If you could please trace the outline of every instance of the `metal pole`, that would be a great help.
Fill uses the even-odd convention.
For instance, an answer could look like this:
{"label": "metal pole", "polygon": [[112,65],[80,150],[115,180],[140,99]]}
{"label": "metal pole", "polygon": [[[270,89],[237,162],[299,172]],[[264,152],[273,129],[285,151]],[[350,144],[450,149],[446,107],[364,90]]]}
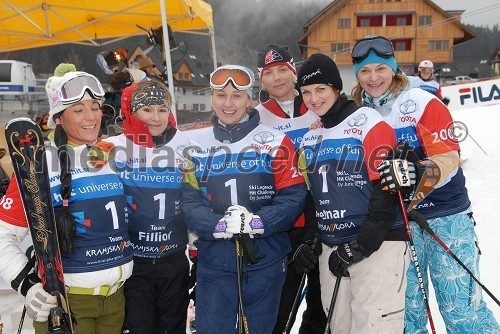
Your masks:
{"label": "metal pole", "polygon": [[[167,75],[168,85],[169,91],[173,99],[174,97],[174,88],[172,71],[172,67],[170,51],[169,36],[168,32],[167,19],[166,7],[165,2],[167,0],[160,0],[161,16],[162,20],[163,40],[164,49],[166,64]],[[176,119],[177,119],[176,114],[175,103],[171,104],[170,109]]]}

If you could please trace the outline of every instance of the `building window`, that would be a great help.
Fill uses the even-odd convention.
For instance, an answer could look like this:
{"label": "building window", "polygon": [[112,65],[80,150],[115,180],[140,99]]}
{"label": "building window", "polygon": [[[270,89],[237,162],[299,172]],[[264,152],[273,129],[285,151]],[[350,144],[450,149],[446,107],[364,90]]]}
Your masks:
{"label": "building window", "polygon": [[193,109],[194,111],[198,111],[199,107],[199,104],[193,104]]}
{"label": "building window", "polygon": [[431,23],[431,16],[419,16],[419,24],[418,22],[419,26],[421,26],[430,25]]}
{"label": "building window", "polygon": [[411,49],[411,40],[409,39],[394,39],[396,40],[392,40],[392,41],[395,51],[410,51]]}
{"label": "building window", "polygon": [[338,21],[338,28],[350,28],[350,22],[351,22],[350,18],[339,18]]}
{"label": "building window", "polygon": [[369,27],[370,25],[370,19],[360,19],[360,23],[359,26],[362,27]]}
{"label": "building window", "polygon": [[449,41],[447,40],[438,40],[432,41],[433,40],[429,41],[429,50],[448,50],[449,48]]}
{"label": "building window", "polygon": [[400,14],[396,15],[387,15],[386,18],[386,26],[407,26],[412,25],[412,15],[410,14]]}
{"label": "building window", "polygon": [[205,89],[203,89],[199,91],[199,95],[205,95]]}
{"label": "building window", "polygon": [[205,104],[200,104],[200,111],[205,111],[205,107],[206,108]]}
{"label": "building window", "polygon": [[397,18],[396,25],[399,26],[405,26],[406,24],[406,18],[402,17],[404,18]]}
{"label": "building window", "polygon": [[182,88],[182,94],[185,95],[186,95],[186,88]]}
{"label": "building window", "polygon": [[358,16],[357,21],[357,26],[360,27],[381,27],[383,22],[383,16],[381,15],[371,15],[369,16]]}
{"label": "building window", "polygon": [[348,51],[350,50],[350,46],[349,43],[332,43],[331,46],[331,52],[341,52]]}

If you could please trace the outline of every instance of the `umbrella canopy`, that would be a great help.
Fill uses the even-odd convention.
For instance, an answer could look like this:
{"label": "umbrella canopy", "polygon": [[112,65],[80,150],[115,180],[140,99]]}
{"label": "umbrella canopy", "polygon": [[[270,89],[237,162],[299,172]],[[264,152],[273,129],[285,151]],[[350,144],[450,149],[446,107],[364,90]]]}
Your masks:
{"label": "umbrella canopy", "polygon": [[[216,61],[214,31],[211,5],[201,0],[49,0],[0,0],[0,52],[4,52],[70,43],[82,44],[92,46],[101,46],[136,35],[146,34],[143,28],[149,29],[162,26],[164,43],[164,50],[170,50],[168,37],[167,24],[175,31],[192,31],[207,30],[212,42],[212,53],[215,69]],[[171,61],[170,57],[165,57],[169,88],[170,93],[174,96],[174,92]],[[175,104],[171,110],[175,115]]]}
{"label": "umbrella canopy", "polygon": [[148,28],[163,26],[161,11],[161,6],[165,8],[168,25],[175,31],[208,30],[213,33],[212,7],[206,2],[199,0],[74,0],[0,0],[0,52],[12,51],[47,46],[71,43],[99,46],[139,34],[147,34],[144,30],[140,29],[137,25]]}

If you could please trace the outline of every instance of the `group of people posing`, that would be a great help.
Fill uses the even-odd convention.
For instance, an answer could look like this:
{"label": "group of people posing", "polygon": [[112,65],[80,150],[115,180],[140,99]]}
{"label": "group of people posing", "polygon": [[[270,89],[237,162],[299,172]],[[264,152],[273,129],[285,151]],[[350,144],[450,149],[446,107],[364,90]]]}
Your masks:
{"label": "group of people posing", "polygon": [[[121,93],[122,135],[99,139],[102,114],[100,107],[105,93],[97,78],[66,64],[59,66],[46,85],[50,108],[48,125],[53,129],[46,147],[52,199],[55,207],[64,274],[71,310],[76,319],[75,333],[179,333],[185,334],[190,285],[190,264],[187,257],[188,231],[196,235],[196,330],[200,334],[225,333],[283,333],[287,322],[293,322],[293,304],[304,274],[308,276],[307,305],[299,333],[323,333],[328,320],[334,333],[427,333],[428,314],[419,279],[427,290],[430,276],[448,333],[500,333],[500,327],[482,299],[481,289],[429,234],[412,222],[407,230],[404,219],[408,205],[422,214],[432,228],[469,269],[478,276],[479,253],[471,208],[460,163],[460,147],[452,136],[434,136],[449,128],[453,118],[443,103],[398,69],[391,42],[382,36],[369,36],[357,42],[351,53],[357,82],[348,99],[336,63],[325,54],[312,54],[297,70],[291,54],[285,45],[271,44],[259,52],[257,68],[262,87],[257,108],[252,106],[254,71],[240,65],[223,65],[211,72],[210,81],[213,111],[212,127],[186,132],[179,131],[170,110],[173,101],[164,82],[154,79],[132,84]],[[36,268],[25,270],[29,260],[19,247],[19,241],[29,232],[17,183],[13,177],[0,207],[0,275],[8,282],[15,281],[18,292],[26,297],[27,314],[34,320],[35,333],[46,333],[49,311],[58,301],[44,290]],[[411,194],[424,183],[427,195],[415,205]],[[419,263],[413,262],[408,243],[409,228]],[[426,167],[433,170],[432,183],[427,178]],[[333,294],[337,297],[332,311],[330,307]]]}

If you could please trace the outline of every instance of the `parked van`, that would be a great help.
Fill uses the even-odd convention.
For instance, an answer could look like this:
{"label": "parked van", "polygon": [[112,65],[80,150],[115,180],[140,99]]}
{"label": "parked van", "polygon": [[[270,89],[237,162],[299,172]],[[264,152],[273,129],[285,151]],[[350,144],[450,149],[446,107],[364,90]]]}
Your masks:
{"label": "parked van", "polygon": [[33,69],[31,64],[24,62],[13,60],[0,60],[0,95],[17,95],[27,93],[35,93],[36,80]]}
{"label": "parked van", "polygon": [[21,117],[28,117],[35,120],[41,115],[48,110],[48,103],[45,91],[45,80],[40,80],[38,85],[35,77],[33,68],[31,64],[25,62],[14,60],[0,60],[0,125],[4,124],[12,118]]}

